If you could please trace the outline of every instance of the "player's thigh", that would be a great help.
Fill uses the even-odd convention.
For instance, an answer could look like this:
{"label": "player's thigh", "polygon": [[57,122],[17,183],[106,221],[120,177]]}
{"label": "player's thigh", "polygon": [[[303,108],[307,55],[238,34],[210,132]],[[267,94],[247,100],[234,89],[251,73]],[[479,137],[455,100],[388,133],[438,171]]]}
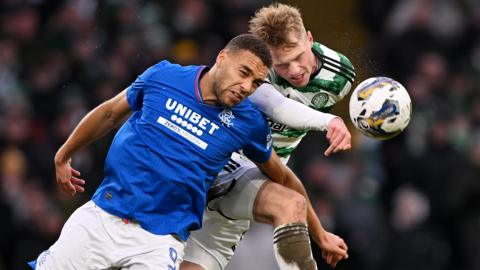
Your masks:
{"label": "player's thigh", "polygon": [[235,249],[244,234],[249,228],[249,220],[231,220],[223,216],[217,211],[206,209],[203,218],[202,228],[191,233],[186,245],[184,260],[194,263],[201,266],[205,269],[219,270],[224,269],[232,257]]}
{"label": "player's thigh", "polygon": [[238,220],[242,219],[249,220],[253,220],[253,208],[257,194],[264,184],[269,178],[259,170],[257,166],[253,168],[250,168],[236,179],[236,182],[231,191],[224,196],[218,199],[212,205],[214,210],[217,210],[228,218]]}
{"label": "player's thigh", "polygon": [[180,270],[206,270],[210,268],[206,268],[200,265],[199,264],[184,260],[184,261],[181,262],[180,266]]}
{"label": "player's thigh", "polygon": [[102,243],[105,237],[96,207],[94,203],[90,201],[75,211],[67,221],[62,229],[59,239],[47,250],[41,253],[37,260],[36,269],[42,270],[45,269],[53,270],[58,269],[104,269],[108,268],[108,260],[104,248],[107,248]]}
{"label": "player's thigh", "polygon": [[257,194],[253,210],[254,220],[258,222],[273,224],[274,221],[283,218],[287,220],[290,218],[296,218],[299,213],[303,213],[304,209],[304,197],[300,194],[293,190],[269,180],[264,183],[261,190]]}

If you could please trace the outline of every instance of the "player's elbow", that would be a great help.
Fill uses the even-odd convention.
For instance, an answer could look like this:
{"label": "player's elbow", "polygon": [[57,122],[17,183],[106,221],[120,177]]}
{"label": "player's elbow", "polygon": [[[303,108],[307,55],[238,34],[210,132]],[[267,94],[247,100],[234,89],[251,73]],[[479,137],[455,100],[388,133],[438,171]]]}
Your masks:
{"label": "player's elbow", "polygon": [[109,100],[100,105],[99,108],[101,111],[103,120],[111,126],[114,127],[118,126],[119,124],[123,122],[125,118],[129,115],[130,111],[128,105],[120,104],[114,102],[114,100]]}

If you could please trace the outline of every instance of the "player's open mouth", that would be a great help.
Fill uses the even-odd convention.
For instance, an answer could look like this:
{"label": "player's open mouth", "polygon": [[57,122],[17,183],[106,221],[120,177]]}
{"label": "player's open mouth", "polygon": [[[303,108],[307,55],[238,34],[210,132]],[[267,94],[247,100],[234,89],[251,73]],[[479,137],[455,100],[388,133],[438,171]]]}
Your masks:
{"label": "player's open mouth", "polygon": [[291,80],[295,82],[302,82],[305,74],[303,73],[294,77],[291,77]]}
{"label": "player's open mouth", "polygon": [[233,97],[235,102],[238,102],[242,100],[243,99],[242,95],[241,95],[234,91],[230,91],[232,96]]}

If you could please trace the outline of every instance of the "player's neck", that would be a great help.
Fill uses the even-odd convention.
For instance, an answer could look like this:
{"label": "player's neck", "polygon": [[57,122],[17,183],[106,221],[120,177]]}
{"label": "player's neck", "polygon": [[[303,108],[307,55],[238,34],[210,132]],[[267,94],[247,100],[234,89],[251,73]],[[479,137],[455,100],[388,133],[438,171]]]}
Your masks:
{"label": "player's neck", "polygon": [[310,80],[311,80],[318,75],[319,72],[322,64],[319,58],[318,58],[312,50],[311,52],[313,60],[312,63],[312,68],[310,76]]}
{"label": "player's neck", "polygon": [[207,104],[213,105],[217,105],[218,101],[216,96],[214,92],[212,71],[213,67],[212,69],[207,71],[202,74],[199,83],[200,92],[201,92],[203,98],[203,102]]}

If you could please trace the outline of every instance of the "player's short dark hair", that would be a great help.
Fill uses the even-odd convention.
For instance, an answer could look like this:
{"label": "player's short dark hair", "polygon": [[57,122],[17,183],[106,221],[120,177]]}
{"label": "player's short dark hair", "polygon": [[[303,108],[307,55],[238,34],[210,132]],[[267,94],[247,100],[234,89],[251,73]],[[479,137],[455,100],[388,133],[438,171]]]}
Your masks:
{"label": "player's short dark hair", "polygon": [[228,49],[232,51],[245,50],[249,51],[255,55],[260,58],[264,65],[271,69],[272,65],[272,58],[269,50],[265,42],[259,38],[251,34],[242,34],[237,36],[230,40],[230,42],[226,45],[225,49]]}

